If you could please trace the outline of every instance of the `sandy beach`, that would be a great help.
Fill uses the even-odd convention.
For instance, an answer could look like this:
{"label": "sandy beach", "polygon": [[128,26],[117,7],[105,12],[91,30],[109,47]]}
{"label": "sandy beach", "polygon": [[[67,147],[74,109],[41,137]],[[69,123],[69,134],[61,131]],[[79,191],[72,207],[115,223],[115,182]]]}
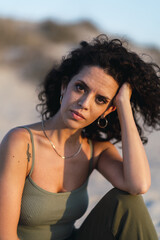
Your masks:
{"label": "sandy beach", "polygon": [[[39,115],[36,111],[35,108],[37,102],[37,94],[35,85],[22,80],[15,70],[5,66],[6,67],[0,69],[0,134],[0,142],[3,137],[10,129],[14,127],[31,123],[40,120]],[[160,239],[160,175],[160,131],[158,132],[154,132],[147,136],[150,138],[148,143],[145,147],[151,168],[152,184],[149,191],[144,195],[144,199],[152,218]],[[86,214],[76,223],[78,227],[91,209],[102,196],[112,187],[101,175],[94,171],[90,178],[89,185],[88,189],[90,197],[90,203],[89,208]]]}

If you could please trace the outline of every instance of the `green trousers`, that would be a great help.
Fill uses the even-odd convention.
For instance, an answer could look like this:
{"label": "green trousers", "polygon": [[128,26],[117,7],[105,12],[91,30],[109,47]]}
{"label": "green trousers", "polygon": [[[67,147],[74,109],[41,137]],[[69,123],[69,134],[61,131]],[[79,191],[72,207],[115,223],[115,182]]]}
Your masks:
{"label": "green trousers", "polygon": [[115,188],[111,189],[98,203],[93,209],[83,223],[80,228],[75,230],[75,231],[69,240],[159,240],[150,216],[141,195],[134,196]]}

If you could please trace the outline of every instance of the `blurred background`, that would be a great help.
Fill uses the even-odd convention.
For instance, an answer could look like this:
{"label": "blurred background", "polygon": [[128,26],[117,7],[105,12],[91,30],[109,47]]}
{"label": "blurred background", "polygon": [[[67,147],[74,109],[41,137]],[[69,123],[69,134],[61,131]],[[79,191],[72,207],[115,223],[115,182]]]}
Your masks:
{"label": "blurred background", "polygon": [[[76,47],[81,40],[85,40],[89,41],[94,37],[101,33],[105,33],[111,38],[119,38],[128,42],[128,48],[136,52],[147,61],[151,61],[160,64],[160,13],[159,15],[160,4],[160,0],[134,0],[136,1],[118,0],[114,1],[104,0],[95,1],[87,0],[75,1],[77,0],[59,0],[55,1],[51,0],[44,1],[40,0],[24,0],[0,1],[0,142],[9,129],[21,125],[29,124],[40,119],[39,113],[35,111],[35,107],[38,102],[37,96],[39,89],[39,84],[51,67],[56,63],[60,62],[61,58],[69,53],[70,50]],[[151,133],[145,132],[149,139],[149,143],[145,146],[151,168],[152,181],[152,185],[149,191],[144,195],[144,199],[160,237],[160,160],[160,131],[154,131]],[[112,186],[103,178],[95,170],[90,179],[89,185],[90,205],[89,209],[85,215],[77,223],[78,227],[88,212],[102,196]]]}

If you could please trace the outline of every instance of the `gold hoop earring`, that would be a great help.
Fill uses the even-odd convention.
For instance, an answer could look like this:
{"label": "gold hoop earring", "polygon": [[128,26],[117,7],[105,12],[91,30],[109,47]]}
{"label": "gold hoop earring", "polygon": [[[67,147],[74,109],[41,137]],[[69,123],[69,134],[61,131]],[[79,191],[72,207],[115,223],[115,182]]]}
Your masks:
{"label": "gold hoop earring", "polygon": [[63,95],[61,95],[60,98],[60,105],[61,105],[63,97]]}
{"label": "gold hoop earring", "polygon": [[100,116],[97,122],[98,127],[103,128],[105,128],[108,124],[108,122],[106,118],[104,116],[104,118],[101,116]]}

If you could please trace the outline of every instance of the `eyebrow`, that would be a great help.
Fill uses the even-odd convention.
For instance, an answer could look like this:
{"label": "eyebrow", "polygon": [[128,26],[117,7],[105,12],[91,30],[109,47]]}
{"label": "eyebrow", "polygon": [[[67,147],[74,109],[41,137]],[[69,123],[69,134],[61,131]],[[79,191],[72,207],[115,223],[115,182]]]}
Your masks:
{"label": "eyebrow", "polygon": [[[85,87],[88,91],[90,89],[88,85],[82,80],[79,79],[78,81],[82,83]],[[106,98],[106,100],[107,100],[111,101],[112,100],[108,97],[100,94],[98,94],[98,96]]]}

